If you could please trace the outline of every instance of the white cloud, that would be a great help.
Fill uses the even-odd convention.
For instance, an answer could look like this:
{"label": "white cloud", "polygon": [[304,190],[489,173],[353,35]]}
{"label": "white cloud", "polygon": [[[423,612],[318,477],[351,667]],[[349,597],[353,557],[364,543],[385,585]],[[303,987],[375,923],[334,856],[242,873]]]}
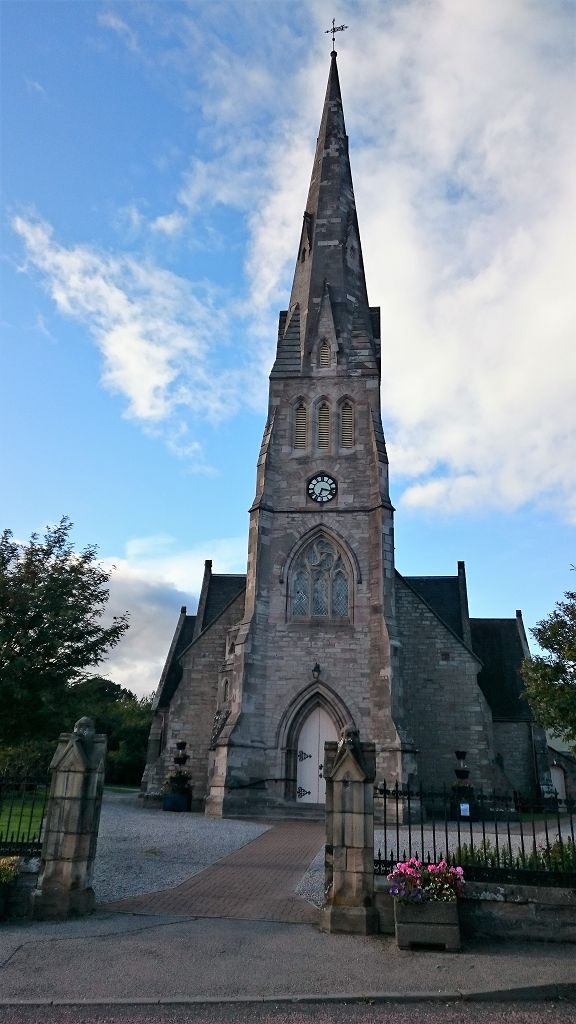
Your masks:
{"label": "white cloud", "polygon": [[136,203],[132,203],[118,209],[115,219],[115,226],[130,238],[136,238],[142,230],[145,224],[145,219],[143,214]]}
{"label": "white cloud", "polygon": [[25,78],[26,87],[29,93],[41,96],[45,98],[47,95],[46,89],[36,80],[28,78]]}
{"label": "white cloud", "polygon": [[245,572],[247,543],[245,537],[207,541],[197,548],[177,551],[173,539],[167,535],[130,539],[122,557],[101,560],[108,568],[112,569],[108,615],[130,612],[130,628],[101,668],[104,674],[142,696],[156,689],[174,631],[181,606],[186,605],[188,614],[195,613],[204,571],[204,561],[207,555],[213,558],[213,573]]}
{"label": "white cloud", "polygon": [[126,21],[116,14],[111,11],[107,11],[98,14],[97,21],[100,27],[109,29],[117,34],[117,35],[125,44],[129,50],[135,52],[139,50],[138,40],[136,34]]}
{"label": "white cloud", "polygon": [[[576,196],[573,180],[576,146],[573,122],[573,61],[568,40],[574,25],[566,5],[551,2],[545,9],[525,0],[511,0],[505,5],[439,0],[431,4],[372,5],[366,18],[344,40],[339,61],[370,299],[381,304],[383,336],[383,420],[389,442],[392,481],[409,482],[401,502],[451,513],[480,507],[513,508],[537,500],[575,520],[576,488],[574,385],[576,378],[576,293],[574,289]],[[296,242],[289,249],[305,198],[310,163],[302,128],[310,106],[303,96],[313,96],[317,122],[321,92],[316,52],[308,67],[299,69],[299,118],[285,119],[283,134],[296,148],[270,145],[257,212],[251,215],[250,267],[253,293],[265,305],[287,291]],[[313,8],[319,28],[326,12]]]}
{"label": "white cloud", "polygon": [[55,241],[51,228],[44,221],[16,215],[12,220],[13,227],[25,244],[28,260],[43,275],[48,289],[60,312],[84,322],[96,340],[103,357],[103,381],[110,390],[125,397],[128,415],[163,433],[176,452],[197,456],[199,452],[198,441],[188,435],[188,417],[218,421],[232,415],[239,406],[243,377],[242,367],[234,374],[218,365],[219,346],[227,341],[228,323],[223,306],[218,307],[205,288],[195,290],[192,285],[174,274],[129,256],[117,256],[79,245],[66,248]]}
{"label": "white cloud", "polygon": [[[511,508],[539,500],[575,519],[576,479],[574,401],[576,313],[573,280],[576,197],[572,170],[576,155],[573,126],[573,9],[558,0],[540,6],[531,0],[509,0],[505,3],[409,0],[404,3],[367,3],[359,21],[345,3],[338,18],[352,26],[337,45],[370,298],[381,305],[383,336],[383,417],[390,450],[392,479],[406,487],[401,502],[451,513],[481,506]],[[24,231],[30,257],[46,273],[59,308],[83,317],[97,336],[105,357],[105,380],[128,397],[131,414],[158,424],[170,415],[174,451],[197,443],[186,431],[186,407],[215,419],[247,402],[263,407],[264,381],[274,347],[276,310],[286,305],[327,70],[326,28],[333,12],[321,2],[298,10],[293,34],[285,25],[284,6],[247,4],[238,15],[238,34],[228,46],[219,34],[217,13],[206,9],[203,19],[147,7],[145,17],[163,28],[161,57],[146,65],[177,73],[181,92],[203,115],[204,152],[194,155],[175,192],[173,207],[150,222],[156,234],[176,238],[188,222],[219,205],[244,212],[248,228],[246,301],[237,305],[249,319],[249,347],[260,364],[254,384],[240,400],[233,379],[209,374],[204,343],[207,306],[196,298],[198,312],[180,327],[182,301],[164,302],[158,342],[151,296],[144,302],[134,263],[79,248],[66,250]],[[175,292],[174,276],[155,270],[150,288]],[[129,41],[132,28],[112,14],[105,25]],[[303,53],[297,38],[306,20],[306,37],[317,41]],[[94,277],[87,302],[76,285]],[[190,376],[181,370],[183,360],[194,367]],[[241,36],[251,28],[251,50]],[[98,311],[102,303],[108,312],[104,324]],[[198,61],[209,45],[211,60]],[[299,54],[290,64],[284,53]]]}
{"label": "white cloud", "polygon": [[179,234],[184,228],[186,224],[186,218],[181,214],[176,211],[168,214],[158,216],[151,222],[151,230],[159,232],[170,237]]}

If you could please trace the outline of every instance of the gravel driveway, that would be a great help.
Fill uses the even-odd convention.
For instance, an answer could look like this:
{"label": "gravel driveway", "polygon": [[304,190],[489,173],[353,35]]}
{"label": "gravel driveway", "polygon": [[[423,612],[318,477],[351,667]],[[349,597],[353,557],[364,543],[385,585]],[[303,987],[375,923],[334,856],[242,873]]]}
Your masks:
{"label": "gravel driveway", "polygon": [[144,806],[135,792],[107,792],[103,800],[93,884],[98,903],[173,887],[248,843],[266,831],[270,826],[260,823],[206,817],[202,814],[178,814]]}

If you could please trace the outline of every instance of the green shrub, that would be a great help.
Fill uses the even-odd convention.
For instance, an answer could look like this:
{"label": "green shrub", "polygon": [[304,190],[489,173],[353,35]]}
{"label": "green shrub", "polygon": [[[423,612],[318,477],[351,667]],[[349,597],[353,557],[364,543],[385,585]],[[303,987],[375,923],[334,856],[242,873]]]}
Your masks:
{"label": "green shrub", "polygon": [[541,844],[535,848],[526,836],[524,857],[520,852],[511,852],[506,842],[502,842],[497,851],[489,839],[479,844],[461,844],[454,854],[454,862],[463,865],[474,865],[482,867],[521,869],[539,871],[576,871],[576,843],[571,837],[558,837],[548,846]]}
{"label": "green shrub", "polygon": [[17,856],[6,856],[4,857],[0,857],[0,884],[7,884],[14,881],[17,877],[19,872],[20,860]]}
{"label": "green shrub", "polygon": [[14,781],[33,780],[41,780],[46,777],[49,765],[56,748],[56,741],[36,740],[32,740],[14,745],[0,745],[0,778],[3,776]]}

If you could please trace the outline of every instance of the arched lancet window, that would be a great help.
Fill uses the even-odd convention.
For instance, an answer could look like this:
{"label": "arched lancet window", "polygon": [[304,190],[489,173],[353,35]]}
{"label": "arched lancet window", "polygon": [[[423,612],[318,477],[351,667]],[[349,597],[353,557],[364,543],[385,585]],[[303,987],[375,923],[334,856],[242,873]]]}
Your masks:
{"label": "arched lancet window", "polygon": [[295,411],[294,430],[294,448],[306,448],[307,444],[307,411],[304,403],[300,402],[296,407]]}
{"label": "arched lancet window", "polygon": [[325,339],[320,345],[319,350],[318,361],[319,367],[331,367],[331,353],[330,346]]}
{"label": "arched lancet window", "polygon": [[227,702],[229,699],[229,681],[227,678],[224,682],[223,687],[223,702]]}
{"label": "arched lancet window", "polygon": [[347,401],[342,404],[340,411],[340,447],[353,447],[354,441],[354,427],[353,408],[351,403]]}
{"label": "arched lancet window", "polygon": [[327,402],[322,402],[318,408],[318,429],[317,446],[321,449],[328,449],[330,440],[330,411]]}
{"label": "arched lancet window", "polygon": [[291,612],[293,618],[310,618],[321,617],[343,619],[349,617],[350,582],[349,575],[343,560],[335,545],[325,537],[320,536],[314,539],[298,556],[292,568],[290,584]]}

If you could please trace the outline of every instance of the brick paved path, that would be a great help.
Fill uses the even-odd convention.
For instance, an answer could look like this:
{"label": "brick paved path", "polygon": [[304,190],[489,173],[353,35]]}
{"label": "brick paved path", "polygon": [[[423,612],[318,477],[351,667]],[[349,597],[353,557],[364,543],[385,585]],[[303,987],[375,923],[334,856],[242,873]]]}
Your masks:
{"label": "brick paved path", "polygon": [[177,914],[188,916],[243,919],[298,923],[315,923],[319,915],[316,908],[293,891],[323,844],[325,833],[324,824],[315,822],[286,822],[277,825],[245,846],[174,888],[103,904],[106,910],[150,915]]}

